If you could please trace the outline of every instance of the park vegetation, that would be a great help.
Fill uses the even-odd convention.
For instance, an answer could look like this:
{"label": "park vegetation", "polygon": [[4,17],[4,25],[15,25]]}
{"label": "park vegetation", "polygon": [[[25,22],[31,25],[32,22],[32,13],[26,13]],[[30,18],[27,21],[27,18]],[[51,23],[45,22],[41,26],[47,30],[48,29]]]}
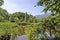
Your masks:
{"label": "park vegetation", "polygon": [[[4,1],[3,0],[0,0],[0,40],[10,40],[12,36],[12,40],[14,40],[16,36],[17,37],[17,36],[21,36],[21,35],[27,35],[27,39],[26,40],[60,40],[60,8],[59,7],[60,7],[60,1],[59,0],[40,0],[38,1],[37,6],[44,6],[46,8],[43,10],[46,13],[49,11],[51,13],[51,15],[49,15],[49,17],[46,18],[42,18],[42,19],[37,19],[35,17],[29,14],[27,12],[25,13],[24,12],[14,12],[14,13],[11,13],[11,14],[7,12],[7,10],[6,9],[1,8],[2,5],[4,4]],[[48,32],[49,36],[47,35]],[[49,37],[50,36],[50,37]]]}

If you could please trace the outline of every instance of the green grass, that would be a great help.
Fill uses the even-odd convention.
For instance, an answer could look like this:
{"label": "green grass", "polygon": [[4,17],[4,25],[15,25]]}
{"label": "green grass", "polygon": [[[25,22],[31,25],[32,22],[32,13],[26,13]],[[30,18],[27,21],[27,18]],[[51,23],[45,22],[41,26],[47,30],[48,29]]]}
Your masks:
{"label": "green grass", "polygon": [[16,23],[6,22],[0,22],[0,36],[6,34],[11,33],[9,32],[13,29],[11,29],[15,24],[16,26]]}

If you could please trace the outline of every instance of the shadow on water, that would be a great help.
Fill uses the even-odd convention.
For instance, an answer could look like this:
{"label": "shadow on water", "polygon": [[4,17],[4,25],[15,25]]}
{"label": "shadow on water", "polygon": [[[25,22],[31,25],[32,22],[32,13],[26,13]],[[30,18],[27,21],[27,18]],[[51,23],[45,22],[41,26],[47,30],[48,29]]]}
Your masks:
{"label": "shadow on water", "polygon": [[54,40],[60,40],[60,37],[55,37],[57,38],[53,39]]}
{"label": "shadow on water", "polygon": [[23,36],[18,36],[14,39],[17,40],[26,40],[26,35],[21,35]]}
{"label": "shadow on water", "polygon": [[[1,37],[0,35],[0,40],[10,40],[11,35],[6,35],[8,36],[4,35],[6,36],[3,35]],[[23,36],[18,36],[14,39],[17,40],[26,40],[27,35],[26,37],[26,35],[21,35]],[[43,38],[40,40],[60,40],[60,37],[55,37],[54,39]]]}
{"label": "shadow on water", "polygon": [[10,40],[11,35],[2,35],[1,37],[0,35],[0,40]]}

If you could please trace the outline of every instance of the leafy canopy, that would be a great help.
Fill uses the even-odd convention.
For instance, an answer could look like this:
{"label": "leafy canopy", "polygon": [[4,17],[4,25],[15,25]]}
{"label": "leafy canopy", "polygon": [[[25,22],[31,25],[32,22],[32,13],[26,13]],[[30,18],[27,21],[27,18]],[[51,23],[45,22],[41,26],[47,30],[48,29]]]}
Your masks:
{"label": "leafy canopy", "polygon": [[4,2],[3,0],[0,0],[0,6],[2,6]]}
{"label": "leafy canopy", "polygon": [[38,0],[40,1],[36,4],[39,6],[44,6],[46,8],[44,10],[45,12],[50,11],[53,13],[60,13],[60,0]]}

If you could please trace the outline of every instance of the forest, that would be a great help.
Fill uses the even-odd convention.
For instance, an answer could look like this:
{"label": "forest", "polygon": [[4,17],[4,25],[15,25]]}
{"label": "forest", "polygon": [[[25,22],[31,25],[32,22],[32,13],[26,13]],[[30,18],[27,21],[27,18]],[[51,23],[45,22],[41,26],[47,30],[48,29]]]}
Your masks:
{"label": "forest", "polygon": [[[60,40],[60,0],[39,0],[36,6],[34,7],[39,6],[44,6],[44,10],[41,10],[46,13],[47,13],[48,11],[52,14],[47,17],[48,18],[36,19],[36,17],[32,15],[27,13],[26,11],[26,13],[22,12],[18,12],[10,13],[5,9],[2,8],[3,3],[4,5],[4,0],[0,0],[0,40],[11,40],[15,40],[15,37],[23,35],[27,35],[27,36],[26,40]],[[11,39],[11,38],[12,38],[13,39]]]}

